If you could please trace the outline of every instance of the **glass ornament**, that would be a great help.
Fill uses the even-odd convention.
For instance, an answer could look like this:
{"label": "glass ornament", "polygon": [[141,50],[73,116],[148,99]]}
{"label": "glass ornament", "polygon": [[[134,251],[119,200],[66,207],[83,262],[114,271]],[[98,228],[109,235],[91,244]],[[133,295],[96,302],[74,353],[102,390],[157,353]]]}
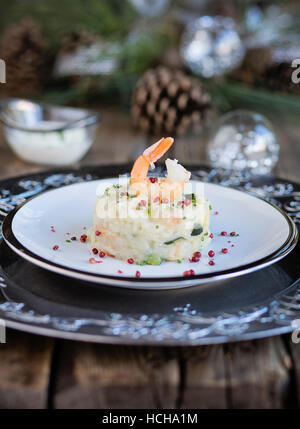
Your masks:
{"label": "glass ornament", "polygon": [[222,75],[236,68],[241,62],[245,53],[245,47],[237,31],[234,21],[230,18],[219,16],[203,16],[191,22],[187,26],[182,36],[180,49],[182,57],[186,65],[196,74],[206,78]]}
{"label": "glass ornament", "polygon": [[150,18],[158,16],[163,14],[167,9],[169,5],[169,0],[130,0],[131,5],[133,6],[137,13],[138,13],[146,18]]}
{"label": "glass ornament", "polygon": [[280,148],[274,130],[270,121],[260,114],[254,112],[243,110],[235,110],[221,117],[214,133],[207,147],[208,157],[213,166],[236,170],[248,170],[256,174],[268,174],[274,167],[278,161]]}

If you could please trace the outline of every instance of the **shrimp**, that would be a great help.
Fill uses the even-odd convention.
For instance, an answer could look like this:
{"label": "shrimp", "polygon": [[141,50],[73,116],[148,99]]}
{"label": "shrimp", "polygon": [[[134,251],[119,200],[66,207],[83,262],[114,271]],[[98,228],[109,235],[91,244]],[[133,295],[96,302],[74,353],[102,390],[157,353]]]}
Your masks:
{"label": "shrimp", "polygon": [[174,141],[174,139],[170,137],[166,137],[168,138],[163,138],[146,149],[143,153],[143,155],[139,156],[136,160],[131,171],[131,178],[130,182],[131,184],[142,180],[146,180],[148,171],[151,163],[154,163],[166,153],[172,145]]}
{"label": "shrimp", "polygon": [[163,138],[146,149],[141,156],[139,156],[135,162],[131,171],[131,176],[130,180],[131,188],[138,194],[146,194],[151,192],[151,197],[154,198],[158,196],[162,199],[174,200],[180,197],[183,191],[184,186],[190,180],[190,173],[185,170],[176,160],[167,159],[166,164],[168,172],[166,178],[158,182],[151,183],[147,178],[148,171],[151,164],[155,162],[165,154],[173,144],[174,139],[170,137]]}

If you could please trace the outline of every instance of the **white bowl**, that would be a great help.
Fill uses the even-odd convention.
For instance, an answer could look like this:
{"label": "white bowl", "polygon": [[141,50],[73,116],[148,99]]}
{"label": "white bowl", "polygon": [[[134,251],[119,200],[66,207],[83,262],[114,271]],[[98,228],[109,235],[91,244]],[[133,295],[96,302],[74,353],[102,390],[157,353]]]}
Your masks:
{"label": "white bowl", "polygon": [[48,104],[41,104],[22,99],[5,99],[0,104],[0,119],[3,124],[4,134],[9,145],[15,154],[22,159],[28,162],[40,164],[62,166],[74,164],[82,158],[88,151],[93,143],[100,116],[99,113],[86,109],[64,107]]}

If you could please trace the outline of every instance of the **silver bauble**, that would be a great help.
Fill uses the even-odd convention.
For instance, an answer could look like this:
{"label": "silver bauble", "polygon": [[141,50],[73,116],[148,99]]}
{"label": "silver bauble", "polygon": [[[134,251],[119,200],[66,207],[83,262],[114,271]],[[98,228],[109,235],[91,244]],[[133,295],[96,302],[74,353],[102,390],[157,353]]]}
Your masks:
{"label": "silver bauble", "polygon": [[266,174],[270,172],[276,164],[278,160],[280,147],[270,121],[260,114],[244,110],[236,110],[225,115],[220,119],[215,132],[208,145],[208,156],[210,161],[213,166],[236,170],[242,170],[246,169],[257,174]]}
{"label": "silver bauble", "polygon": [[150,18],[158,16],[164,13],[167,9],[169,5],[169,0],[130,0],[130,2],[136,11],[142,16]]}
{"label": "silver bauble", "polygon": [[245,50],[243,43],[238,34],[234,21],[230,18],[219,16],[202,16],[188,24],[186,29],[183,34],[181,42],[181,54],[185,63],[192,71],[198,75],[208,78],[215,76],[222,75],[236,68],[241,62],[244,56]]}

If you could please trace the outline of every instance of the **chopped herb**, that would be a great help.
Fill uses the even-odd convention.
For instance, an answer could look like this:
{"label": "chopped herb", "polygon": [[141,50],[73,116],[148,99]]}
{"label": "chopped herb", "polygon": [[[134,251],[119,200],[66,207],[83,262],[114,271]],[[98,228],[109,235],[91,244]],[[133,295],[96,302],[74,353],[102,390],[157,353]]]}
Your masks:
{"label": "chopped herb", "polygon": [[172,244],[178,240],[183,239],[183,237],[178,237],[174,239],[166,242],[164,244],[168,245]]}
{"label": "chopped herb", "polygon": [[196,201],[196,197],[195,193],[190,193],[192,194],[185,194],[185,198],[193,201]]}
{"label": "chopped herb", "polygon": [[158,229],[159,227],[159,225],[156,225],[155,228]]}
{"label": "chopped herb", "polygon": [[202,227],[197,225],[198,226],[195,226],[191,233],[191,236],[196,236],[200,235],[203,231],[203,228]]}
{"label": "chopped herb", "polygon": [[183,262],[179,259],[177,259],[177,263],[181,264],[179,263]]}
{"label": "chopped herb", "polygon": [[62,130],[58,130],[57,132],[61,140],[64,141],[64,131]]}
{"label": "chopped herb", "polygon": [[186,220],[186,216],[185,217],[184,215],[183,220]]}
{"label": "chopped herb", "polygon": [[210,204],[209,206],[209,210],[212,210],[212,206]]}
{"label": "chopped herb", "polygon": [[71,241],[70,240],[66,240],[66,242],[70,243]]}
{"label": "chopped herb", "polygon": [[151,216],[151,210],[149,207],[147,210],[148,216]]}
{"label": "chopped herb", "polygon": [[121,185],[113,185],[114,190],[115,189],[117,189],[121,188]]}

